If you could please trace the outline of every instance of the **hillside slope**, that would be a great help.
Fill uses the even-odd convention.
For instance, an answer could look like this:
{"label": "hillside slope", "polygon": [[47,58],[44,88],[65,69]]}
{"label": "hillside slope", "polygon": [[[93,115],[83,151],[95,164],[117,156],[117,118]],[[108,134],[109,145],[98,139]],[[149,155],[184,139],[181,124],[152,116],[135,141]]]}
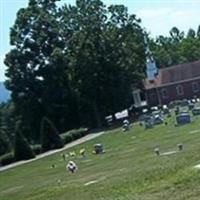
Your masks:
{"label": "hillside slope", "polygon": [[[67,157],[66,161],[62,160],[61,152],[30,163],[0,173],[0,199],[3,200],[64,200],[100,200],[127,200],[131,199],[136,200],[181,200],[185,199],[190,200],[195,200],[199,199],[200,193],[199,187],[200,183],[200,172],[192,167],[200,162],[200,139],[199,135],[200,131],[200,119],[198,118],[188,126],[174,127],[174,123],[173,119],[169,119],[169,125],[160,125],[152,129],[146,130],[138,124],[134,124],[129,132],[124,133],[119,129],[114,130],[107,134],[94,139],[83,144],[78,145],[70,149],[62,152],[68,155],[71,150],[77,153],[76,157]],[[78,166],[78,170],[74,175],[67,172],[65,168],[66,164],[69,160],[74,160]],[[103,143],[106,152],[101,155],[96,155],[92,154],[93,146],[96,143]],[[176,151],[177,153],[160,156],[155,156],[154,149],[159,146],[161,153]],[[77,154],[81,148],[86,148],[86,156],[83,158]],[[184,143],[184,151],[177,151],[177,144]]]}

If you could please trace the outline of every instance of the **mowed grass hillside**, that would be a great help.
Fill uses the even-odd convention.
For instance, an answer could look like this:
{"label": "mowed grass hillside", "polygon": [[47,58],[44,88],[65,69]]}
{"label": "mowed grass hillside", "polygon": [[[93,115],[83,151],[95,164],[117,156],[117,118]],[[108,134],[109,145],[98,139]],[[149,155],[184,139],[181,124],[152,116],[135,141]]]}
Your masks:
{"label": "mowed grass hillside", "polygon": [[[63,152],[67,154],[71,151],[79,152],[81,148],[86,148],[86,157],[83,158],[78,155],[74,158],[68,158],[64,162],[60,153],[23,165],[8,170],[0,173],[0,200],[130,200],[200,200],[200,170],[194,168],[195,164],[200,164],[200,119],[196,119],[191,124],[175,128],[173,119],[169,119],[168,125],[159,125],[152,129],[146,130],[138,124],[133,124],[130,131],[125,133],[120,129],[113,130],[100,137],[77,146]],[[154,148],[159,147],[161,152],[165,152],[177,150],[177,143],[184,143],[184,150],[174,154],[162,156],[156,156],[154,152]],[[74,175],[66,171],[65,167],[68,160],[74,160],[78,166],[78,170]],[[101,155],[93,155],[92,151],[94,143],[103,143],[106,153]],[[51,168],[53,163],[56,168]]]}

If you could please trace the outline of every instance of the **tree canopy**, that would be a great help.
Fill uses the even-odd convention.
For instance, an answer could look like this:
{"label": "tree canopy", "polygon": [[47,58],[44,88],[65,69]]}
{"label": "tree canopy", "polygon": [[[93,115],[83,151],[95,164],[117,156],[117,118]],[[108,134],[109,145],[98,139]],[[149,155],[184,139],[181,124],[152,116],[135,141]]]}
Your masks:
{"label": "tree canopy", "polygon": [[195,61],[200,59],[200,25],[199,26],[196,32],[194,29],[189,29],[187,33],[181,32],[177,27],[173,27],[170,31],[170,37],[159,36],[155,39],[151,39],[150,45],[156,60],[159,68],[162,68],[174,65],[179,64]]}
{"label": "tree canopy", "polygon": [[77,0],[75,6],[65,5],[60,8],[56,6],[56,1],[44,0],[30,0],[27,8],[20,9],[17,14],[16,21],[10,32],[10,42],[13,47],[11,51],[6,55],[5,63],[8,67],[6,74],[7,78],[6,84],[7,88],[11,91],[17,114],[22,116],[22,120],[30,134],[26,137],[31,137],[35,140],[39,140],[39,126],[43,116],[47,116],[56,126],[61,131],[83,125],[94,127],[101,126],[105,116],[125,108],[130,105],[131,87],[140,85],[141,78],[144,77],[145,55],[143,38],[144,34],[140,24],[140,20],[134,15],[129,15],[126,7],[122,5],[113,5],[107,8],[100,0]]}

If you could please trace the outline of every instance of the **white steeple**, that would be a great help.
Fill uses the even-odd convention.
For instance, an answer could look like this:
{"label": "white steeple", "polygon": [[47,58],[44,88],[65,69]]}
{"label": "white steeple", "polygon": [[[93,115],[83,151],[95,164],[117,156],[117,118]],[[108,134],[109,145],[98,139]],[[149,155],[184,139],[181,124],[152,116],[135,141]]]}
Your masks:
{"label": "white steeple", "polygon": [[144,40],[146,47],[146,72],[147,78],[150,82],[151,81],[155,80],[156,76],[158,73],[158,67],[157,69],[156,64],[152,54],[150,50],[147,42],[147,38],[145,36]]}

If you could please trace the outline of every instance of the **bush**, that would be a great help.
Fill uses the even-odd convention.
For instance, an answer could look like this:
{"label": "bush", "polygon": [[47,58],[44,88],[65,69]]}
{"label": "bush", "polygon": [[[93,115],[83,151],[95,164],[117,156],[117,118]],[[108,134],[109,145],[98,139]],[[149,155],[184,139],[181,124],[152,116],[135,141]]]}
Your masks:
{"label": "bush", "polygon": [[21,160],[25,160],[30,159],[35,157],[35,155],[28,143],[26,139],[23,135],[22,132],[23,132],[22,123],[23,122],[19,121],[16,124],[15,137],[14,152],[14,156],[16,161]]}
{"label": "bush", "polygon": [[36,145],[31,145],[31,148],[35,154],[36,155],[40,154],[42,152],[42,148],[40,144],[34,144]]}
{"label": "bush", "polygon": [[41,122],[41,136],[42,152],[49,151],[47,150],[62,148],[63,146],[63,142],[59,135],[59,134],[53,123],[47,118],[45,117],[44,116]]}
{"label": "bush", "polygon": [[0,155],[3,155],[7,153],[8,151],[9,153],[10,147],[10,140],[8,136],[8,134],[6,128],[8,127],[2,126],[0,124]]}
{"label": "bush", "polygon": [[74,129],[60,135],[62,139],[62,141],[66,144],[82,137],[88,134],[88,129],[86,128],[82,128],[78,129]]}
{"label": "bush", "polygon": [[69,143],[73,141],[72,135],[68,134],[68,132],[60,135],[63,142],[65,144]]}
{"label": "bush", "polygon": [[0,157],[0,165],[3,166],[10,164],[14,162],[15,162],[14,154],[11,152],[9,153],[8,153]]}

